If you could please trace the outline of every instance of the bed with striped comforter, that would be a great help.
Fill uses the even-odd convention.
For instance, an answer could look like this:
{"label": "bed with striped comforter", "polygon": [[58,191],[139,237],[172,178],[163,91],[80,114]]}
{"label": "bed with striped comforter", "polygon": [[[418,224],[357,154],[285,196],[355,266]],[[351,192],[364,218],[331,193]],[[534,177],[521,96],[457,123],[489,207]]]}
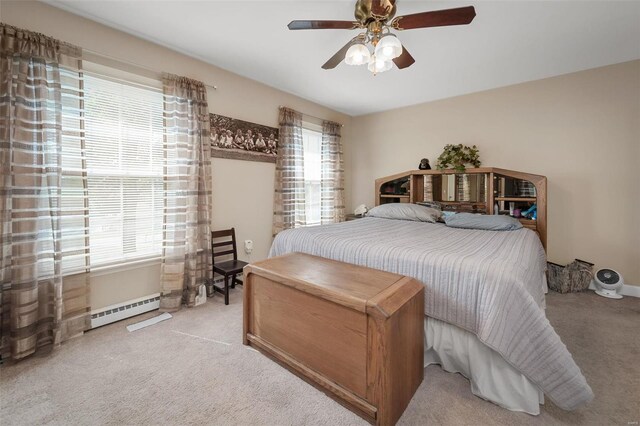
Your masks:
{"label": "bed with striped comforter", "polygon": [[409,276],[425,284],[425,314],[462,328],[474,334],[486,345],[499,353],[508,362],[533,382],[558,406],[567,410],[572,410],[591,400],[593,393],[571,355],[546,318],[544,308],[546,254],[535,232],[526,229],[500,232],[449,228],[442,224],[436,224],[375,218],[364,218],[358,220],[323,226],[286,230],[277,235],[271,248],[270,257],[293,252],[301,252]]}

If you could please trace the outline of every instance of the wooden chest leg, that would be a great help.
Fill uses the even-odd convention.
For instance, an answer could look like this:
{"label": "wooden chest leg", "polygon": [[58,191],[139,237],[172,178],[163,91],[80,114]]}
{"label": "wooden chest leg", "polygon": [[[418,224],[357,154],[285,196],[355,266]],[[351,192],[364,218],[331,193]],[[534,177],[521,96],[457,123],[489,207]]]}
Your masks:
{"label": "wooden chest leg", "polygon": [[251,278],[250,273],[246,272],[244,274],[243,297],[243,345],[249,345],[249,341],[247,336],[251,331],[251,324],[253,313],[251,296],[252,290]]}

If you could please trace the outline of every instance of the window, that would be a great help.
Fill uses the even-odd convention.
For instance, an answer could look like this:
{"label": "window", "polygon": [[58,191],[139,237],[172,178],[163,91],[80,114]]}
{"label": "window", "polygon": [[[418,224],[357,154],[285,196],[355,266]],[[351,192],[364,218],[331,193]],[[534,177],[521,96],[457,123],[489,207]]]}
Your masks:
{"label": "window", "polygon": [[321,224],[321,156],[322,134],[321,132],[303,128],[302,134],[303,138],[304,160],[305,198],[305,213],[307,226],[317,225]]}
{"label": "window", "polygon": [[163,94],[160,90],[127,83],[88,73],[85,77],[85,119],[87,178],[89,213],[90,262],[93,267],[127,262],[160,255],[162,246],[163,196]]}

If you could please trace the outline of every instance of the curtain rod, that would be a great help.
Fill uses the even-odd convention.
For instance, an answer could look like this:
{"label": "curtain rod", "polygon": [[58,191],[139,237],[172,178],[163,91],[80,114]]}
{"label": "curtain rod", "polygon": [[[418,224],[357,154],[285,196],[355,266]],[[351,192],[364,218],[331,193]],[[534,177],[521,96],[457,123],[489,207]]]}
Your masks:
{"label": "curtain rod", "polygon": [[[105,59],[116,62],[128,65],[148,71],[156,75],[160,75],[163,73],[149,67],[138,64],[131,61],[125,60],[108,55],[94,51],[90,49],[84,49],[83,47],[83,51],[88,52],[92,55]],[[213,85],[205,83],[202,83],[207,87],[217,90],[218,89],[217,85]]]}
{"label": "curtain rod", "polygon": [[[320,120],[327,121],[332,121],[325,118],[319,117],[304,113],[301,113],[302,115]],[[281,105],[280,104],[279,109],[286,108],[290,108],[285,106]],[[344,124],[339,123],[335,123],[340,125],[340,127],[344,127]]]}

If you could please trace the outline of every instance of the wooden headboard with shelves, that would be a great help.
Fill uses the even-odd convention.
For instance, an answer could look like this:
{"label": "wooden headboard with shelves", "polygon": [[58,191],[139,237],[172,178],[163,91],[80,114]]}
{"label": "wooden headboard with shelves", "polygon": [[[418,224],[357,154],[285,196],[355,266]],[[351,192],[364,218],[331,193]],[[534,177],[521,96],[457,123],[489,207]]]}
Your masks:
{"label": "wooden headboard with shelves", "polygon": [[546,251],[547,245],[547,180],[545,176],[492,167],[482,167],[480,168],[468,168],[463,173],[452,169],[438,170],[412,170],[376,179],[375,184],[375,205],[400,202],[411,203],[430,201],[441,203],[443,210],[449,211],[494,214],[496,204],[500,214],[510,214],[509,204],[513,203],[514,208],[524,211],[535,204],[537,209],[536,219],[518,218],[524,226],[537,232]]}

